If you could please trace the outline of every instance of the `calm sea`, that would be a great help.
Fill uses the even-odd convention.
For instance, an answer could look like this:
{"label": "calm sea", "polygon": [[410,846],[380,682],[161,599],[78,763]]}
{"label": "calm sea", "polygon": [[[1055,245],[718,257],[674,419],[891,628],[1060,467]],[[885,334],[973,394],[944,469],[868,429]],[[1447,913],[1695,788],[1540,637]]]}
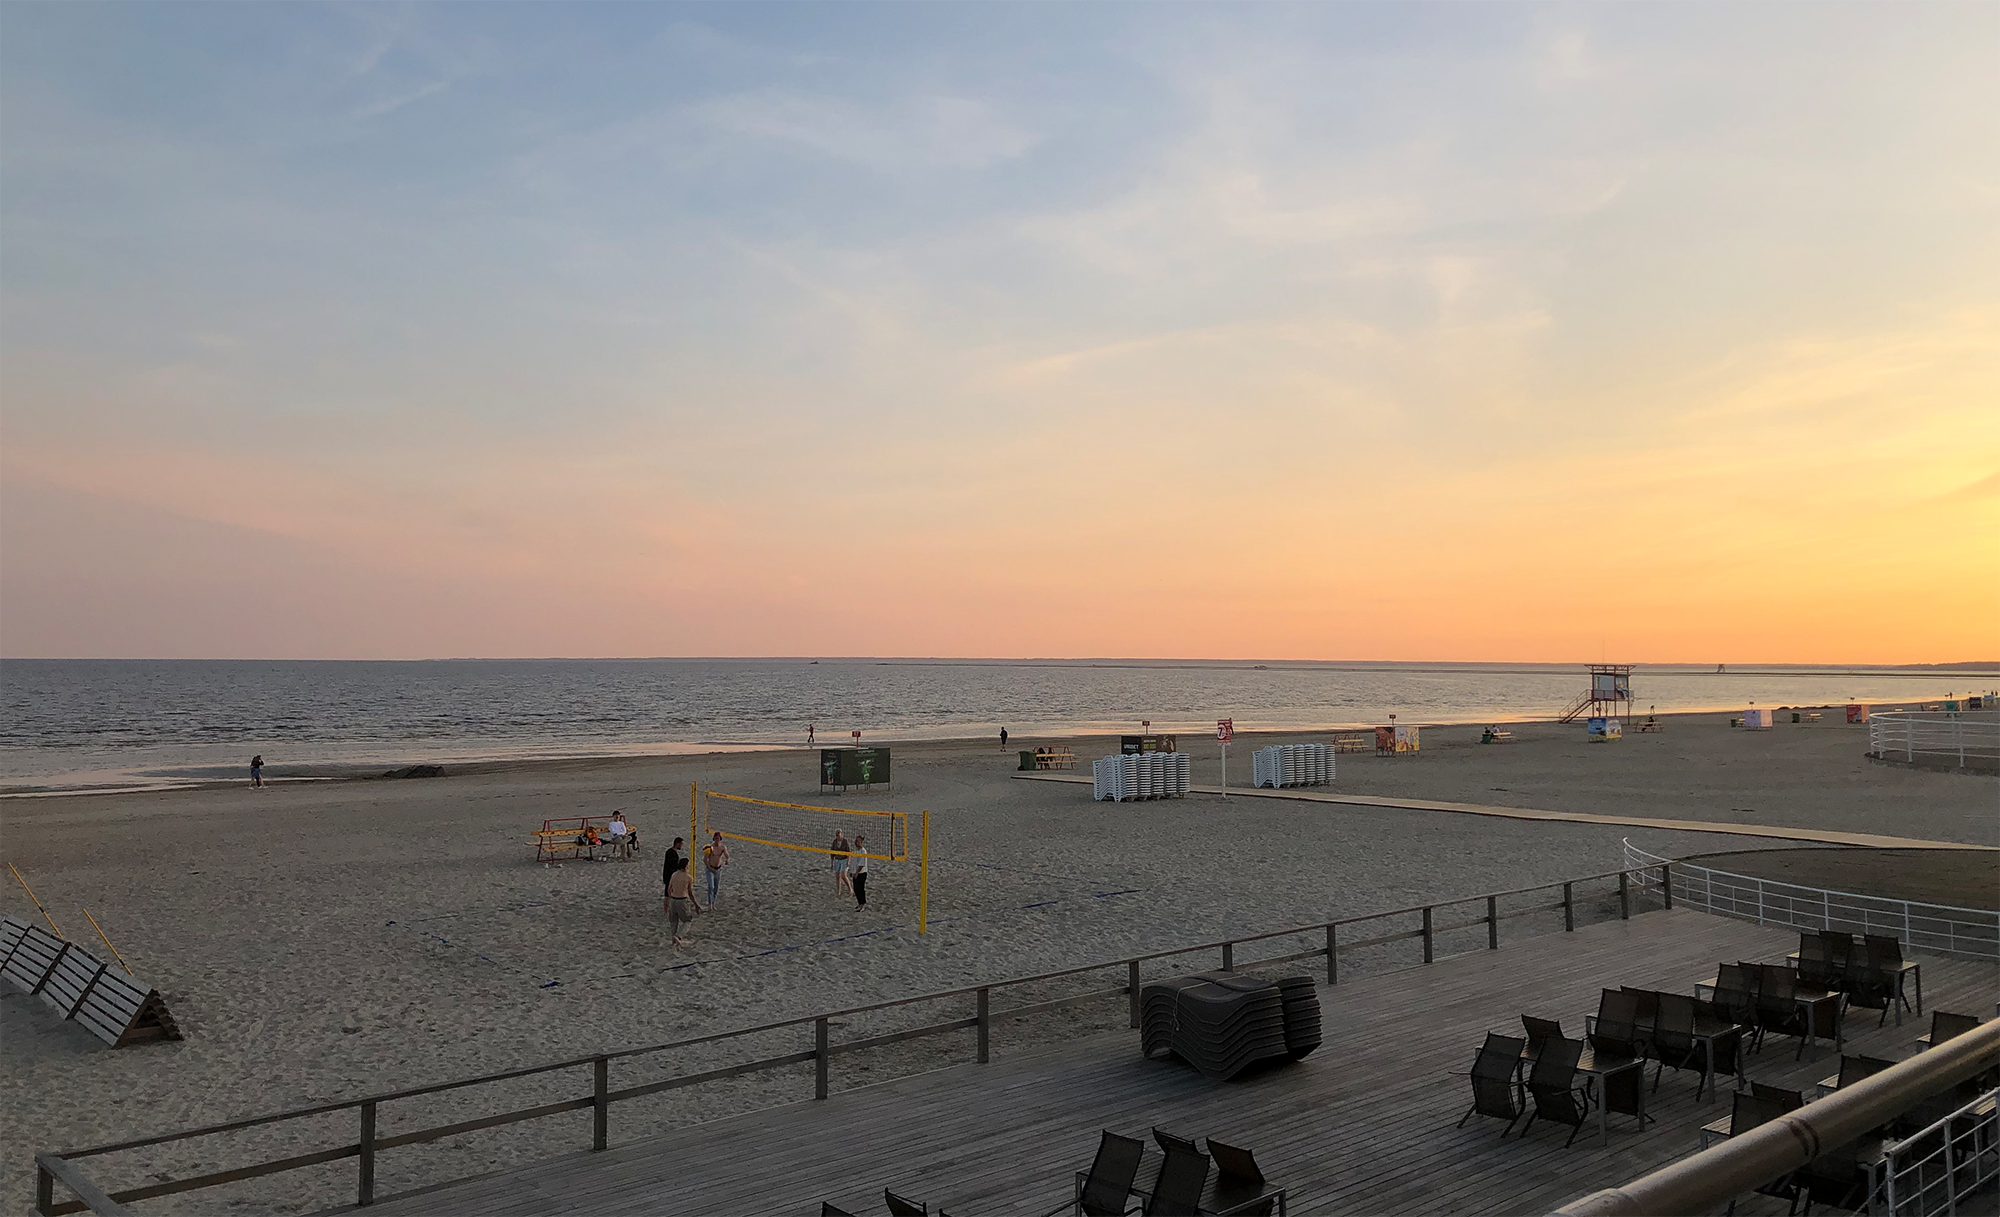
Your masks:
{"label": "calm sea", "polygon": [[[273,777],[329,776],[416,762],[655,753],[802,744],[810,722],[823,742],[845,742],[856,728],[867,742],[990,735],[1005,724],[1016,737],[1137,728],[1147,718],[1160,730],[1209,731],[1218,717],[1232,717],[1241,730],[1365,725],[1395,713],[1405,722],[1476,722],[1554,717],[1586,684],[1581,665],[1166,662],[1158,661],[591,660],[410,662],[9,660],[0,665],[0,793],[182,784],[243,775],[249,756],[261,752]],[[1632,680],[1637,705],[1671,711],[1932,698],[1991,687],[1991,671],[1873,668],[1835,670],[1771,666],[1720,673],[1690,668],[1640,667]]]}

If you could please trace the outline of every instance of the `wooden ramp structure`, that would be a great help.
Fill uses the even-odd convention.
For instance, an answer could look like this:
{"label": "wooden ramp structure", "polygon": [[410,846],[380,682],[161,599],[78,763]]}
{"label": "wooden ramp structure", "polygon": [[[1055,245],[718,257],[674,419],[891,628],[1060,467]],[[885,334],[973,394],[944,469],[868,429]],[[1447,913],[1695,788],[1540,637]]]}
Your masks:
{"label": "wooden ramp structure", "polygon": [[113,1048],[153,1039],[181,1039],[181,1034],[160,994],[117,967],[53,933],[11,915],[0,915],[0,977],[31,996],[38,996],[63,1019],[75,1022]]}
{"label": "wooden ramp structure", "polygon": [[[1694,1077],[1670,1071],[1646,1102],[1649,1124],[1614,1114],[1604,1146],[1590,1128],[1565,1150],[1566,1129],[1541,1123],[1525,1138],[1501,1138],[1497,1121],[1477,1117],[1455,1128],[1471,1100],[1465,1073],[1487,1029],[1519,1035],[1522,1013],[1560,1019],[1565,1033],[1580,1036],[1602,988],[1629,985],[1688,992],[1726,960],[1778,961],[1797,946],[1797,933],[1685,910],[1663,910],[1440,960],[1430,965],[1319,988],[1326,1042],[1312,1056],[1223,1083],[1209,1082],[1184,1064],[1141,1057],[1137,1031],[1086,1038],[1054,1050],[1005,1055],[1005,1025],[996,1031],[996,1059],[834,1093],[829,1097],[705,1123],[600,1151],[574,1154],[377,1200],[370,1211],[386,1214],[815,1214],[822,1200],[856,1213],[880,1213],[884,1187],[954,1213],[1045,1215],[1069,1197],[1072,1172],[1087,1167],[1103,1128],[1143,1138],[1153,1126],[1250,1148],[1292,1213],[1543,1213],[1586,1193],[1623,1182],[1697,1150],[1699,1126],[1729,1112],[1727,1095],[1696,1100]],[[1924,958],[1925,1014],[1877,1028],[1875,1011],[1854,1011],[1845,1022],[1848,1053],[1909,1056],[1935,1008],[1990,1016],[2000,996],[2000,964]],[[1793,1040],[1775,1036],[1746,1066],[1752,1080],[1805,1089],[1839,1067],[1831,1046],[1795,1061]]]}

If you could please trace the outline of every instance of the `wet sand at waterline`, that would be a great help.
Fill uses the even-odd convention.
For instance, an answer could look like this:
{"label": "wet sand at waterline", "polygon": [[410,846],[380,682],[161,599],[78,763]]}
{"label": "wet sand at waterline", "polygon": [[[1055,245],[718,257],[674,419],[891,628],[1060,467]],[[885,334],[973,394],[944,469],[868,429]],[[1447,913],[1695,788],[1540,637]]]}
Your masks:
{"label": "wet sand at waterline", "polygon": [[[1004,754],[995,740],[896,745],[894,789],[821,796],[814,751],[482,766],[426,780],[337,782],[10,801],[3,805],[8,852],[66,932],[95,943],[80,906],[95,914],[137,975],[163,990],[187,1039],[112,1051],[10,988],[0,1002],[5,1097],[0,1202],[10,1212],[33,1207],[33,1151],[68,1149],[1225,937],[1616,869],[1624,837],[1661,856],[1772,847],[1755,838],[1214,797],[1124,805],[1091,803],[1087,787],[1013,781],[1014,751],[1054,740],[1016,737]],[[1517,724],[1512,744],[1479,745],[1477,728],[1427,728],[1417,756],[1340,755],[1337,789],[1363,794],[2000,843],[1995,779],[1890,769],[1865,762],[1866,730],[1829,722],[1748,734],[1707,715],[1668,718],[1666,731],[1590,746],[1580,725]],[[915,933],[916,864],[875,862],[866,911],[835,893],[825,857],[738,843],[719,908],[696,919],[691,947],[672,948],[661,909],[660,858],[674,835],[686,832],[689,782],[744,795],[913,813],[931,811],[931,932]],[[379,1194],[588,1147],[588,1111],[383,1153],[377,1167]],[[352,1114],[90,1160],[94,1177],[117,1189],[352,1141]],[[809,1065],[614,1106],[613,1141],[811,1095]],[[353,1200],[353,1161],[146,1203],[147,1212],[306,1211]],[[386,1106],[381,1135],[589,1093],[582,1071]],[[604,814],[623,807],[644,838],[636,861],[537,866],[526,836],[547,817]],[[640,1060],[612,1082],[621,1086],[808,1047],[810,1028]],[[837,1089],[968,1057],[968,1037],[955,1034],[835,1058]],[[996,1028],[996,1055],[1124,1024],[1115,999]],[[847,1020],[836,1037],[961,1016],[963,1001]],[[1230,754],[1231,785],[1249,783],[1253,748],[1288,737],[1239,737]],[[1201,783],[1217,779],[1215,740],[1183,737]],[[1068,741],[1084,763],[1114,747],[1101,737]],[[35,916],[19,888],[7,888],[0,909]],[[1509,933],[1551,928],[1523,917]],[[1066,991],[1117,983],[1102,974]],[[1411,962],[1384,947],[1381,966]]]}

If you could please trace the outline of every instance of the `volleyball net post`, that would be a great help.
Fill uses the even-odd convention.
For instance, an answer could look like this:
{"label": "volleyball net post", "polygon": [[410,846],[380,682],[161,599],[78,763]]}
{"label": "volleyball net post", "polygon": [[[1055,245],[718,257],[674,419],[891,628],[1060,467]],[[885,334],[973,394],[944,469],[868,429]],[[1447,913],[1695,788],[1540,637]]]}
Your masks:
{"label": "volleyball net post", "polygon": [[[692,829],[697,840],[719,835],[729,840],[832,857],[857,857],[880,862],[910,862],[911,844],[907,812],[853,809],[758,799],[699,788],[698,784],[691,793],[691,823],[699,816],[698,826]],[[812,818],[821,815],[869,817],[879,830],[875,840],[887,842],[884,848],[837,849],[830,845],[809,844],[800,838],[825,824]],[[928,874],[928,811],[920,812],[920,839],[917,845],[918,877],[918,932],[927,934]],[[737,831],[735,827],[718,827],[716,803],[724,805],[723,823],[756,831]]]}

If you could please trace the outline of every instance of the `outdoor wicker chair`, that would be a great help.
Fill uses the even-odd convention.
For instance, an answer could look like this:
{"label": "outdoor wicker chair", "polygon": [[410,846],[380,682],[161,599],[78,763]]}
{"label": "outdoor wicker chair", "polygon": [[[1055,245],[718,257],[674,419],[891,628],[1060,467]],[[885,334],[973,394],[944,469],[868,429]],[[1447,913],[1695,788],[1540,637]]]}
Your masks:
{"label": "outdoor wicker chair", "polygon": [[1753,1034],[1757,1024],[1756,1001],[1760,975],[1753,969],[1740,964],[1723,964],[1719,966],[1714,995],[1714,1005],[1717,1015],[1730,1022],[1751,1029]]}
{"label": "outdoor wicker chair", "polygon": [[1798,1197],[1804,1201],[1800,1217],[1809,1217],[1814,1202],[1856,1212],[1867,1200],[1870,1176],[1860,1163],[1860,1146],[1858,1142],[1848,1142],[1818,1156],[1791,1176]]}
{"label": "outdoor wicker chair", "polygon": [[1982,1021],[1976,1016],[1934,1010],[1931,1031],[1921,1042],[1926,1047],[1935,1047],[1948,1040],[1977,1028]]}
{"label": "outdoor wicker chair", "polygon": [[[1651,1042],[1654,1057],[1658,1062],[1653,1089],[1656,1093],[1665,1068],[1704,1070],[1706,1060],[1703,1044],[1694,1037],[1695,1000],[1684,994],[1658,993],[1657,1007]],[[1705,1078],[1698,1086],[1697,1099],[1706,1082]]]}
{"label": "outdoor wicker chair", "polygon": [[1656,1019],[1658,991],[1648,989],[1642,989],[1625,986],[1622,991],[1633,995],[1636,1003],[1636,1023],[1642,1034],[1648,1034]]}
{"label": "outdoor wicker chair", "polygon": [[1836,965],[1833,960],[1828,942],[1821,933],[1814,931],[1801,932],[1798,962],[1798,977],[1801,982],[1828,991],[1838,991],[1843,980],[1844,964]]}
{"label": "outdoor wicker chair", "polygon": [[1855,938],[1851,932],[1829,930],[1821,931],[1820,937],[1826,946],[1830,962],[1844,974],[1846,967],[1863,956],[1855,949]]}
{"label": "outdoor wicker chair", "polygon": [[854,1215],[828,1202],[823,1201],[821,1208],[821,1217],[854,1217]]}
{"label": "outdoor wicker chair", "polygon": [[1144,1208],[1145,1217],[1196,1217],[1200,1212],[1199,1202],[1207,1184],[1211,1161],[1208,1155],[1175,1148],[1167,1151]]}
{"label": "outdoor wicker chair", "polygon": [[1777,1114],[1799,1109],[1804,1103],[1803,1092],[1766,1084],[1753,1082],[1750,1087],[1753,1097],[1772,1106],[1774,1114],[1765,1118],[1773,1118]]}
{"label": "outdoor wicker chair", "polygon": [[1847,1006],[1879,1010],[1878,1027],[1886,1023],[1887,1017],[1896,1000],[1898,980],[1895,974],[1880,967],[1873,959],[1863,954],[1851,958],[1844,977]]}
{"label": "outdoor wicker chair", "polygon": [[1179,1137],[1156,1126],[1151,1129],[1154,1138],[1163,1153],[1178,1150],[1185,1153],[1200,1153],[1200,1148],[1195,1140]]}
{"label": "outdoor wicker chair", "polygon": [[1475,1059],[1470,1076],[1473,1090],[1473,1104],[1455,1126],[1462,1128],[1471,1115],[1476,1114],[1505,1119],[1507,1124],[1502,1133],[1503,1140],[1525,1111],[1525,1103],[1516,1076],[1525,1039],[1488,1033],[1486,1040]]}
{"label": "outdoor wicker chair", "polygon": [[1638,1058],[1645,1056],[1647,1043],[1637,1027],[1638,998],[1632,993],[1624,990],[1603,989],[1601,993],[1599,1009],[1589,1038],[1593,1049],[1598,1055],[1606,1057]]}
{"label": "outdoor wicker chair", "polygon": [[[1218,1182],[1216,1211],[1231,1217],[1267,1217],[1275,1210],[1282,1215],[1285,1210],[1285,1192],[1281,1189],[1268,1195],[1267,1181],[1250,1150],[1217,1142],[1210,1138],[1206,1142],[1208,1152],[1217,1168]],[[1247,1194],[1248,1198],[1232,1203],[1231,1197]]]}
{"label": "outdoor wicker chair", "polygon": [[1843,1088],[1893,1066],[1896,1062],[1873,1057],[1842,1055],[1836,1084],[1837,1088]]}
{"label": "outdoor wicker chair", "polygon": [[1911,1009],[1909,998],[1901,991],[1900,976],[1903,965],[1902,945],[1900,940],[1892,935],[1866,935],[1864,939],[1864,956],[1868,967],[1885,973],[1890,979],[1892,993],[1899,997],[1905,1010]]}
{"label": "outdoor wicker chair", "polygon": [[1221,1177],[1235,1183],[1261,1187],[1265,1184],[1266,1178],[1256,1162],[1252,1151],[1217,1142],[1210,1138],[1207,1142],[1207,1149]]}
{"label": "outdoor wicker chair", "polygon": [[1088,1172],[1077,1172],[1073,1183],[1074,1193],[1071,1200],[1051,1212],[1048,1217],[1071,1211],[1087,1217],[1120,1217],[1131,1210],[1128,1206],[1145,1151],[1144,1142],[1107,1131],[1101,1133],[1100,1146]]}
{"label": "outdoor wicker chair", "polygon": [[1532,1070],[1528,1087],[1533,1099],[1533,1108],[1521,1134],[1524,1138],[1537,1119],[1545,1119],[1573,1128],[1564,1148],[1572,1144],[1594,1107],[1590,1078],[1577,1069],[1583,1046],[1581,1041],[1557,1037],[1545,1042]]}
{"label": "outdoor wicker chair", "polygon": [[[1733,1094],[1731,1113],[1726,1124],[1728,1138],[1739,1136],[1782,1115],[1798,1105],[1796,1100],[1789,1109],[1780,1100],[1750,1092],[1738,1091]],[[1798,1186],[1791,1173],[1753,1189],[1758,1193],[1788,1200],[1788,1210],[1794,1204]],[[1736,1202],[1732,1198],[1725,1212],[1733,1214]],[[1710,1125],[1704,1130],[1705,1134],[1716,1130],[1717,1125]]]}
{"label": "outdoor wicker chair", "polygon": [[1562,1037],[1562,1031],[1558,1020],[1552,1020],[1523,1015],[1521,1019],[1527,1039],[1527,1049],[1530,1056],[1538,1057],[1545,1041]]}
{"label": "outdoor wicker chair", "polygon": [[896,1193],[892,1190],[884,1188],[884,1198],[891,1217],[929,1217],[929,1210],[926,1204],[913,1201]]}
{"label": "outdoor wicker chair", "polygon": [[1772,1031],[1800,1037],[1801,1053],[1807,1029],[1806,1016],[1797,1003],[1797,981],[1789,969],[1779,965],[1763,965],[1745,964],[1745,968],[1757,968],[1761,973],[1756,1001],[1755,1024],[1757,1028],[1756,1047],[1760,1051],[1765,1034]]}

